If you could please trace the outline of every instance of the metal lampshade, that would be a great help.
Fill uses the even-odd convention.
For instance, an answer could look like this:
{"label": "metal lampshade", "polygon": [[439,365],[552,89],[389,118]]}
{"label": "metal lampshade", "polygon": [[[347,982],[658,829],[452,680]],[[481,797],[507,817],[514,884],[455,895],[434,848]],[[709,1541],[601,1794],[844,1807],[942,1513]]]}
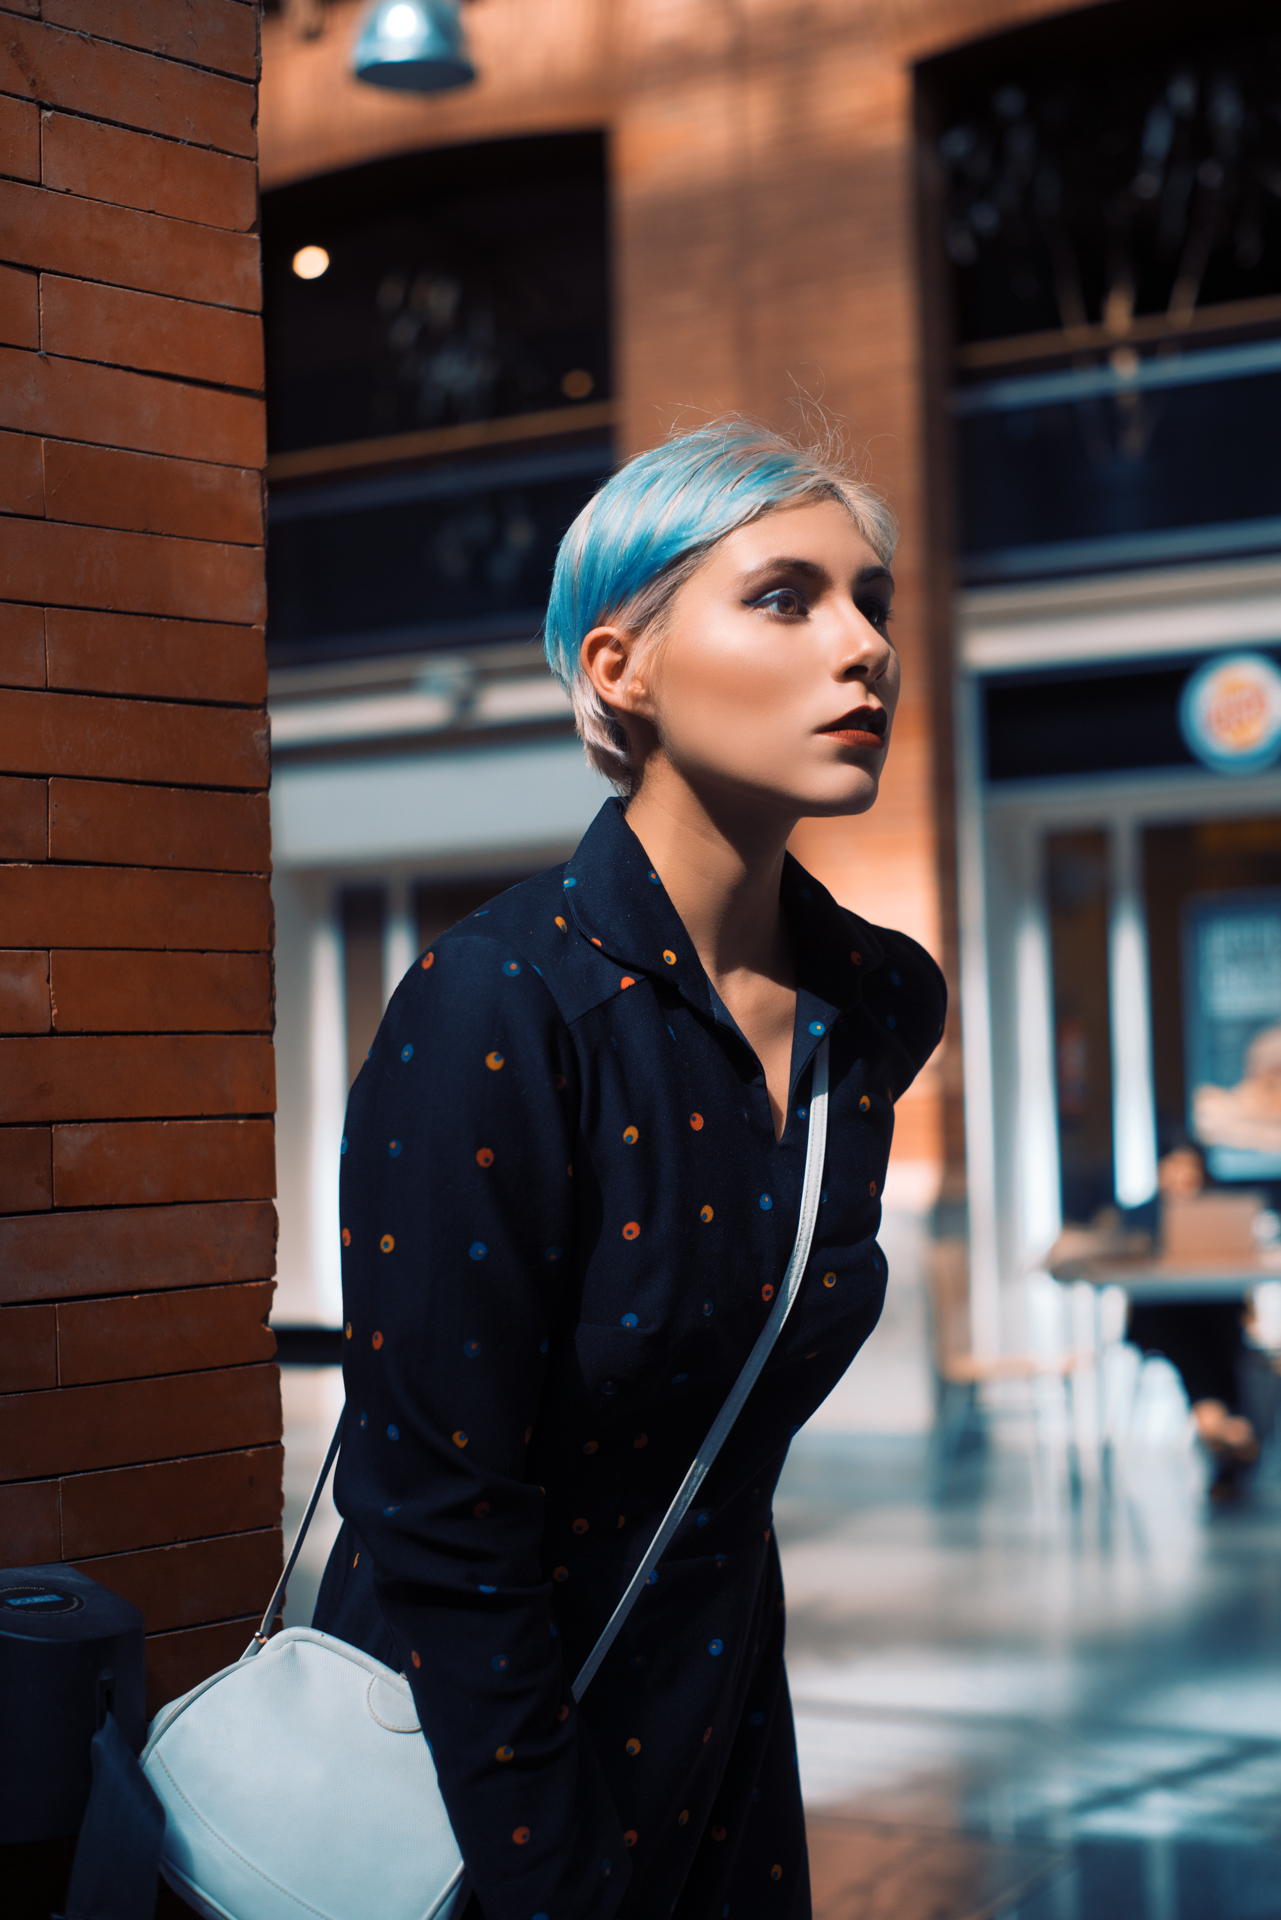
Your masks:
{"label": "metal lampshade", "polygon": [[459,0],[375,0],[363,23],[352,54],[355,78],[381,87],[429,94],[467,85],[476,79],[460,17]]}

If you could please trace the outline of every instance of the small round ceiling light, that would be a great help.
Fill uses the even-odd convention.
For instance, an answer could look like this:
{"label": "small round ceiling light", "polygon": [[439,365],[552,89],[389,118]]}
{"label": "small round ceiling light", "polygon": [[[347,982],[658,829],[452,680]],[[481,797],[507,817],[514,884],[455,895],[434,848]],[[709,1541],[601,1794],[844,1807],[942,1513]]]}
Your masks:
{"label": "small round ceiling light", "polygon": [[327,271],[330,264],[330,257],[326,249],[317,245],[306,245],[294,253],[291,264],[294,274],[302,280],[313,280],[319,278]]}
{"label": "small round ceiling light", "polygon": [[433,93],[468,85],[476,79],[460,17],[460,0],[376,0],[366,14],[354,48],[352,66],[356,78],[370,84],[408,92]]}

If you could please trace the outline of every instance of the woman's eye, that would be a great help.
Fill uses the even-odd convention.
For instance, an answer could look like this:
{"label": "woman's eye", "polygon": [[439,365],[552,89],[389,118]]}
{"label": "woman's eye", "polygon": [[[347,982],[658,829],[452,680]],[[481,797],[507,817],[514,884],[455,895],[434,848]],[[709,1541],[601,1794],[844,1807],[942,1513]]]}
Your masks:
{"label": "woman's eye", "polygon": [[808,610],[805,601],[799,592],[791,588],[779,588],[771,591],[760,598],[754,605],[789,618],[803,616]]}
{"label": "woman's eye", "polygon": [[892,608],[878,600],[871,600],[859,605],[859,610],[874,628],[882,634],[887,633],[892,616]]}

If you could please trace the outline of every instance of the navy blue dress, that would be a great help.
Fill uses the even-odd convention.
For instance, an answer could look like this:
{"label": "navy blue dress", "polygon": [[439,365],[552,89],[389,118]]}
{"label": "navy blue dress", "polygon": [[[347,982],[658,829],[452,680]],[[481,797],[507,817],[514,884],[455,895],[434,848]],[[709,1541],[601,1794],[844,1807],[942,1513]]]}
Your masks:
{"label": "navy blue dress", "polygon": [[[569,863],[516,886],[438,940],[402,980],[350,1096],[341,1172],[347,1418],[335,1489],[344,1524],[326,1573],[314,1622],[407,1674],[484,1920],[609,1920],[620,1914],[700,1920],[807,1920],[811,1907],[794,1738],[783,1663],[784,1605],[770,1503],[791,1437],[837,1382],[879,1318],[887,1272],[876,1239],[895,1103],[941,1036],[946,994],[937,965],[907,936],[869,927],[787,858],[781,890],[799,980],[787,1126],[776,1142],[763,1070],[709,980],[619,801],[607,802]],[[813,1052],[830,1030],[832,1087],[825,1191],[812,1253],[791,1318],[699,1497],[579,1707],[569,1689],[755,1341],[789,1257],[798,1219]]]}

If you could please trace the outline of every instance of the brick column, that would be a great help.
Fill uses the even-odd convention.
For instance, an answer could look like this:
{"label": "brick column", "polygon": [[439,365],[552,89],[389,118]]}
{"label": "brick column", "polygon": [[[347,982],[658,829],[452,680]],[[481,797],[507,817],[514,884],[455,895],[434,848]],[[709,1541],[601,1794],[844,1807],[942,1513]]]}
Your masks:
{"label": "brick column", "polygon": [[274,1264],[273,1061],[262,491],[265,445],[256,190],[257,5],[238,0],[0,0],[0,1534],[3,1564],[69,1560],[141,1607],[147,1619],[152,1707],[238,1654],[280,1568],[280,1398],[268,1316]]}

